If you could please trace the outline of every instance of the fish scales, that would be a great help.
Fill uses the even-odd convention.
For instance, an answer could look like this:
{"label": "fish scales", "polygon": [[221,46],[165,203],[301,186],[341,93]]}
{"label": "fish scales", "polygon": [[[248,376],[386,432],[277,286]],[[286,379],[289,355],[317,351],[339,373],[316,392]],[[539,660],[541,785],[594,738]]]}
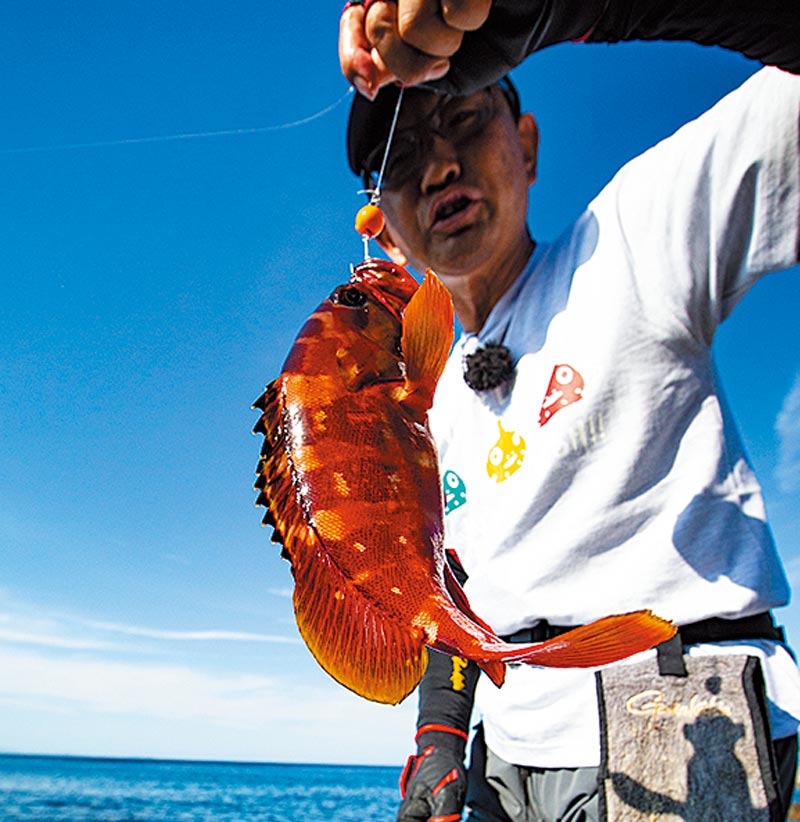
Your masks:
{"label": "fish scales", "polygon": [[[308,497],[314,510],[311,519],[317,532],[334,558],[347,566],[350,576],[364,586],[369,582],[371,596],[378,607],[396,607],[394,601],[400,595],[413,598],[417,609],[429,591],[417,589],[410,583],[401,587],[397,581],[409,576],[402,571],[412,552],[426,565],[426,574],[435,575],[435,560],[429,545],[443,546],[439,486],[431,482],[432,466],[421,456],[423,447],[430,448],[429,443],[419,443],[421,430],[398,431],[392,419],[372,416],[367,432],[365,413],[360,411],[338,417],[343,424],[318,435],[310,426],[304,425],[303,445],[294,461],[297,481],[301,487],[309,488]],[[426,489],[424,497],[431,502],[420,511],[417,498],[409,493],[409,487]],[[404,466],[402,477],[397,465]],[[312,458],[307,462],[308,448]]]}
{"label": "fish scales", "polygon": [[453,307],[446,290],[430,271],[421,287],[403,268],[384,261],[369,260],[354,269],[351,278],[318,307],[301,330],[280,374],[254,405],[264,411],[254,430],[266,435],[258,470],[259,504],[266,505],[265,523],[275,526],[274,540],[282,543],[295,580],[293,600],[298,627],[311,652],[326,671],[349,689],[378,702],[398,702],[414,689],[425,670],[428,646],[475,660],[499,686],[507,660],[561,666],[605,664],[669,638],[675,627],[647,612],[609,617],[543,644],[521,646],[504,644],[473,611],[445,561],[442,489],[435,446],[428,428],[426,414],[452,342]]}

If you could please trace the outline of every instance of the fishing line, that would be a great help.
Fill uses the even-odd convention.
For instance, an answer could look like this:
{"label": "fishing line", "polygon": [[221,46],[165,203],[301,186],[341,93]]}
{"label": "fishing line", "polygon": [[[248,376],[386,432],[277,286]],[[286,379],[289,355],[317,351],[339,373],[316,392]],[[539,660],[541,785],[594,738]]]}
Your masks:
{"label": "fishing line", "polygon": [[185,133],[78,143],[50,145],[44,145],[10,148],[0,148],[0,155],[11,154],[36,153],[64,150],[82,149],[187,140],[202,138],[230,136],[265,133],[293,128],[304,125],[324,116],[336,108],[355,91],[352,85],[343,95],[330,105],[313,114],[297,120],[280,124],[256,127]]}
{"label": "fishing line", "polygon": [[356,216],[355,226],[362,239],[364,255],[364,261],[370,259],[369,248],[369,240],[380,235],[385,225],[385,218],[380,208],[381,192],[384,175],[399,115],[405,87],[401,86],[398,95],[376,184],[373,188],[358,192],[369,194],[369,204],[360,209]]}
{"label": "fishing line", "polygon": [[380,204],[381,190],[385,171],[393,138],[395,132],[405,88],[401,86],[399,91],[398,98],[396,103],[384,153],[375,187],[370,196],[370,203],[377,206]]}

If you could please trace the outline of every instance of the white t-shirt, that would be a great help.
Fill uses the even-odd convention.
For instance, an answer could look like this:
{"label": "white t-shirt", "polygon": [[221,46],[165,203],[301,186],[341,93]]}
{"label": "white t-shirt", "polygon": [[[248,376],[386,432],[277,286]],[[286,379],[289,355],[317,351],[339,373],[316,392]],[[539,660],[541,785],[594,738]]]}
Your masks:
{"label": "white t-shirt", "polygon": [[[716,328],[761,274],[791,266],[798,260],[800,77],[765,68],[694,122],[626,165],[557,242],[537,247],[525,271],[496,305],[477,338],[507,345],[517,365],[513,389],[475,393],[463,382],[462,359],[476,340],[468,335],[458,341],[436,392],[430,423],[439,448],[447,501],[446,538],[469,574],[466,590],[473,609],[503,635],[546,619],[555,625],[578,625],[609,614],[647,608],[682,625],[712,616],[737,618],[786,604],[790,591],[767,524],[761,493],[720,392],[710,348]],[[599,761],[598,722],[593,672],[512,666],[502,690],[482,678],[477,695],[489,747],[509,762],[542,767],[596,765]],[[800,716],[800,674],[786,650],[774,642],[745,643],[749,652],[763,655],[775,738],[794,733]]]}

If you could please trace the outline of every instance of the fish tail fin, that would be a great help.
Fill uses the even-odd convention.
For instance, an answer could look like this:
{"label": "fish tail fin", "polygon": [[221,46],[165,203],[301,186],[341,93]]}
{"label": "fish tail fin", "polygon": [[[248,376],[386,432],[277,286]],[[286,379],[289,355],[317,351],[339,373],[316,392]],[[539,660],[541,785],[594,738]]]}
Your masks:
{"label": "fish tail fin", "polygon": [[612,663],[646,650],[673,637],[677,629],[674,624],[657,616],[647,609],[624,614],[605,617],[538,644],[514,660],[530,664],[551,667],[593,667]]}
{"label": "fish tail fin", "polygon": [[413,402],[424,411],[430,407],[435,387],[443,371],[452,345],[454,313],[452,301],[449,293],[432,269],[428,269],[422,283],[406,306],[403,317],[402,347],[406,368],[406,385],[404,403],[413,397]]}

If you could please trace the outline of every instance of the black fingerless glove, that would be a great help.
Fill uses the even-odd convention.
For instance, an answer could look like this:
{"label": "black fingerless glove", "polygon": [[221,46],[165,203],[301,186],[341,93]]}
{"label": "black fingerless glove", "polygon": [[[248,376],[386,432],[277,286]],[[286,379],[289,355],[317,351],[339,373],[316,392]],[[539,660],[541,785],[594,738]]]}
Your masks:
{"label": "black fingerless glove", "polygon": [[[409,758],[400,777],[400,788],[402,799],[396,822],[459,822],[467,793],[467,781],[464,759],[475,689],[481,671],[476,664],[465,659],[428,649],[428,666],[418,688],[417,753]],[[454,574],[462,585],[467,578],[454,552],[447,551],[447,559]]]}
{"label": "black fingerless glove", "polygon": [[480,672],[476,664],[461,658],[429,650],[428,667],[419,687],[419,706],[416,755],[409,757],[400,779],[400,787],[402,799],[397,818],[398,822],[456,822],[460,819],[466,796],[467,783],[464,759],[475,687]]}
{"label": "black fingerless glove", "polygon": [[418,754],[409,757],[400,778],[400,788],[403,799],[398,812],[397,822],[427,822],[432,819],[438,822],[456,822],[460,819],[466,796],[467,781],[463,758],[468,734],[442,725],[422,726],[417,736]]}

